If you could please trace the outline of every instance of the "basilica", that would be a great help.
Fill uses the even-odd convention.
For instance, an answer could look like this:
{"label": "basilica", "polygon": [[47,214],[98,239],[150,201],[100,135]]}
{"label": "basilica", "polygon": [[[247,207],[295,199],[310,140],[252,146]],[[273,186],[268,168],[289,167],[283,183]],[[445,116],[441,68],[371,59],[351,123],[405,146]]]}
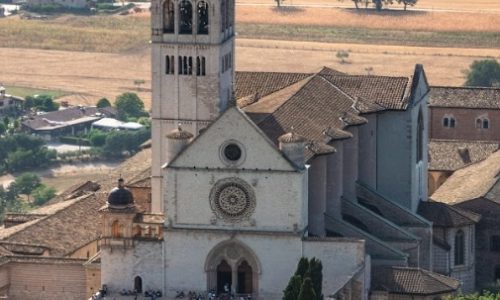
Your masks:
{"label": "basilica", "polygon": [[[234,72],[235,53],[234,0],[152,0],[152,166],[143,176],[120,183],[108,196],[107,205],[100,210],[103,221],[100,256],[101,266],[101,283],[110,293],[126,289],[158,291],[167,298],[173,298],[181,291],[226,293],[251,296],[256,299],[280,299],[300,257],[317,257],[323,264],[323,296],[334,299],[434,299],[463,290],[474,290],[474,248],[470,245],[477,217],[443,205],[438,218],[433,203],[427,202],[428,104],[429,86],[422,66],[417,65],[410,76],[400,77],[348,75],[326,67],[315,73]],[[462,236],[461,243],[450,243],[441,236],[453,236],[459,232]],[[443,215],[458,218],[460,222],[448,222],[438,219]],[[439,230],[432,224],[441,220]]]}

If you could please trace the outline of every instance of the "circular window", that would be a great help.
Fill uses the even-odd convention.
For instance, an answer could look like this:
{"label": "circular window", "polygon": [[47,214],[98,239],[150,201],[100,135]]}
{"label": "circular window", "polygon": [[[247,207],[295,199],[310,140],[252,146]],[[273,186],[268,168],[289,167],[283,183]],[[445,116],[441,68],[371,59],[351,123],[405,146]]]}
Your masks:
{"label": "circular window", "polygon": [[242,152],[241,148],[236,144],[232,143],[230,144],[228,144],[224,149],[224,155],[228,160],[233,161],[237,161],[241,158]]}
{"label": "circular window", "polygon": [[255,208],[255,197],[252,188],[244,181],[238,178],[227,178],[221,180],[216,183],[211,192],[210,197],[211,207],[218,217],[231,221],[238,221],[251,215]]}
{"label": "circular window", "polygon": [[235,140],[228,140],[221,145],[219,149],[219,154],[220,158],[224,164],[230,167],[235,167],[241,165],[245,160],[245,152],[244,148],[242,144]]}

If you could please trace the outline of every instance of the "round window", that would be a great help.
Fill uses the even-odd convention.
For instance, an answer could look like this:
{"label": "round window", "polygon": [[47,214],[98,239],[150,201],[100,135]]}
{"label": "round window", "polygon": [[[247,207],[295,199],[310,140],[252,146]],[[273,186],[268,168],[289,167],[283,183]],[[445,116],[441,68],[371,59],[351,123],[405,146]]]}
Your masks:
{"label": "round window", "polygon": [[232,144],[228,144],[224,149],[224,156],[230,161],[236,162],[237,161],[241,158],[242,154],[242,150],[241,149],[237,144],[231,143]]}

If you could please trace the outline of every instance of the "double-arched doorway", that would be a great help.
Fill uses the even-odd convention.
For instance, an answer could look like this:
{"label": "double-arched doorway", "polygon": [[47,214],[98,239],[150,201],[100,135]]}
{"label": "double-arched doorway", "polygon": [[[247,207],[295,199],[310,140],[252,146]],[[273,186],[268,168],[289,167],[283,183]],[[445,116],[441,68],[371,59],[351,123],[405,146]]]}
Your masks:
{"label": "double-arched doorway", "polygon": [[258,280],[260,272],[260,265],[254,253],[245,245],[238,241],[232,240],[221,243],[212,249],[208,255],[205,267],[207,274],[207,286],[209,290],[215,290],[218,294],[229,293],[229,292],[243,295],[256,294],[258,290]]}

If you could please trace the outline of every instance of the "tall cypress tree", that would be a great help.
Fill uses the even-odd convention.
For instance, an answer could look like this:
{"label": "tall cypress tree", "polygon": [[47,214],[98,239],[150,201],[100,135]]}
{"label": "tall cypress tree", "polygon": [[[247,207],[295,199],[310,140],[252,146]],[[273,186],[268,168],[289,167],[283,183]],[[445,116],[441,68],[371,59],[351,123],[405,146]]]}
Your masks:
{"label": "tall cypress tree", "polygon": [[304,275],[308,272],[309,268],[309,262],[307,258],[306,257],[302,257],[299,261],[297,268],[297,269],[294,275],[296,275],[300,276],[301,279],[304,279]]}
{"label": "tall cypress tree", "polygon": [[284,295],[282,299],[285,300],[296,300],[298,299],[302,283],[302,280],[300,276],[296,275],[295,275],[291,277],[289,282],[288,285],[284,291]]}
{"label": "tall cypress tree", "polygon": [[318,300],[322,300],[323,297],[322,292],[322,264],[320,260],[315,258],[312,258],[309,263],[309,271],[313,286]]}
{"label": "tall cypress tree", "polygon": [[311,278],[306,277],[303,282],[299,295],[298,300],[316,300],[316,297]]}

